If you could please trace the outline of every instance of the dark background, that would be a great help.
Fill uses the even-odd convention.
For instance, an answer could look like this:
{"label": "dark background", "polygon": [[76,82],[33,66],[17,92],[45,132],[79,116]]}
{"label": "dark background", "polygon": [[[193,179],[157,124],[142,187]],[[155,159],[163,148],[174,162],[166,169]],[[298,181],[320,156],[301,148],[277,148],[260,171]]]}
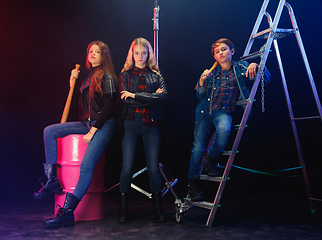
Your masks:
{"label": "dark background", "polygon": [[[86,47],[92,40],[103,40],[110,48],[117,75],[122,68],[130,45],[134,38],[141,37],[147,38],[153,46],[153,30],[152,23],[154,0],[90,0],[60,0],[52,1],[8,1],[0,3],[0,64],[1,68],[0,83],[0,144],[1,148],[0,187],[1,197],[30,197],[34,191],[39,190],[38,178],[43,174],[42,164],[45,160],[44,155],[42,131],[48,124],[59,123],[69,90],[69,76],[76,63],[81,64],[81,72],[68,121],[77,120],[77,96],[80,82],[88,73],[85,67]],[[236,50],[235,61],[242,55],[262,4],[260,0],[160,0],[159,65],[167,83],[168,97],[165,106],[164,136],[162,147],[162,162],[166,169],[180,180],[175,189],[180,197],[185,197],[187,174],[193,138],[194,114],[197,103],[194,87],[203,70],[212,66],[214,60],[210,53],[211,44],[219,38],[224,37],[233,40]],[[261,113],[261,99],[258,91],[251,118],[248,123],[249,127],[245,131],[234,164],[248,168],[263,171],[269,171],[299,166],[297,152],[274,50],[273,48],[266,64],[272,75],[271,83],[265,86],[265,112]],[[282,177],[274,177],[232,170],[231,178],[226,187],[223,197],[261,197],[306,198],[305,186],[300,171],[284,172]],[[295,35],[279,40],[279,45],[284,65],[295,117],[318,115],[316,107],[296,41]],[[322,35],[321,30],[321,13],[322,4],[321,0],[303,1],[289,0],[294,10],[320,97],[322,89],[320,63]],[[314,197],[322,197],[321,132],[321,120],[307,120],[297,125],[304,157]],[[120,144],[115,140],[113,144],[107,151],[105,181],[107,189],[118,182],[121,164]],[[291,28],[291,23],[285,8],[279,27]],[[202,187],[205,194],[215,195],[214,184],[205,183]],[[278,0],[271,0],[268,11],[274,16]],[[143,154],[139,154],[137,168],[145,167]],[[136,181],[146,184],[148,176],[142,175]],[[267,22],[265,17],[261,29],[267,28]],[[238,122],[239,118],[235,116],[234,121]]]}

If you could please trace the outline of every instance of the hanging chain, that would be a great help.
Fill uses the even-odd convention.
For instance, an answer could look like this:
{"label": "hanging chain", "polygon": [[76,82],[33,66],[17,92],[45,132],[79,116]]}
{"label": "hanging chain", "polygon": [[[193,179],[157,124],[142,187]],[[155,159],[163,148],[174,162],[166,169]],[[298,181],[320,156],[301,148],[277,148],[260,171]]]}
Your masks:
{"label": "hanging chain", "polygon": [[212,113],[213,99],[214,92],[215,86],[215,77],[213,74],[212,79],[212,86],[210,99],[209,108],[209,115],[213,114]]}
{"label": "hanging chain", "polygon": [[265,102],[264,97],[265,99],[264,85],[265,85],[264,82],[264,78],[262,73],[261,75],[261,100],[262,112],[265,112]]}
{"label": "hanging chain", "polygon": [[265,93],[264,86],[265,84],[263,74],[263,63],[262,58],[263,60],[264,53],[266,50],[266,44],[265,44],[261,47],[260,52],[260,59],[261,57],[260,65],[260,69],[259,69],[261,73],[260,79],[261,83],[261,106],[262,112],[265,112]]}

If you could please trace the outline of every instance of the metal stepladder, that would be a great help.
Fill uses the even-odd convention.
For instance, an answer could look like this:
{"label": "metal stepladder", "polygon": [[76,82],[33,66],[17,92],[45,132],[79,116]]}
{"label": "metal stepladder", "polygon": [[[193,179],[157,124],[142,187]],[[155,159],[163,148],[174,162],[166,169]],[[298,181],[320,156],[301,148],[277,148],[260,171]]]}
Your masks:
{"label": "metal stepladder", "polygon": [[[208,202],[193,202],[189,199],[185,198],[182,204],[177,205],[176,210],[176,221],[180,223],[183,219],[184,214],[190,207],[195,206],[211,210],[205,226],[212,226],[213,221],[231,169],[247,120],[251,110],[252,106],[260,81],[264,81],[261,78],[272,44],[274,44],[274,46],[281,75],[284,90],[295,140],[299,157],[299,159],[312,213],[316,212],[315,211],[312,200],[322,201],[322,200],[312,198],[307,174],[301,148],[295,122],[297,120],[302,120],[316,118],[320,118],[322,122],[322,110],[321,105],[308,61],[292,7],[284,0],[280,0],[275,14],[274,21],[266,10],[270,0],[264,0],[263,4],[246,47],[242,60],[248,60],[254,58],[260,57],[259,69],[251,91],[250,96],[247,100],[238,102],[237,105],[242,105],[246,104],[246,108],[243,115],[232,149],[230,152],[224,152],[224,155],[229,155],[229,157],[222,177],[209,177],[206,175],[200,175],[200,180],[205,180],[219,182],[219,186],[214,200],[212,203]],[[319,116],[306,117],[296,118],[294,117],[283,67],[278,46],[277,39],[287,36],[293,34],[295,34],[305,66],[313,93],[319,114]],[[292,25],[292,29],[282,29],[278,28],[278,24],[285,6],[288,10]],[[261,49],[257,52],[249,54],[255,39],[266,39],[266,42]],[[269,28],[258,33],[258,31],[264,16],[268,18]]]}

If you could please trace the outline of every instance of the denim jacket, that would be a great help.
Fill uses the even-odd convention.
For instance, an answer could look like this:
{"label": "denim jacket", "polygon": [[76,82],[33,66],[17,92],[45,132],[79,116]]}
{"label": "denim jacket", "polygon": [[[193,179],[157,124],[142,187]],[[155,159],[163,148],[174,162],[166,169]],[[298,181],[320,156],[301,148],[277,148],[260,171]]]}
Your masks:
{"label": "denim jacket", "polygon": [[[195,124],[194,135],[197,132],[199,125],[210,103],[211,91],[213,87],[213,78],[215,78],[215,83],[216,87],[219,84],[220,78],[216,78],[220,75],[220,65],[214,71],[212,76],[205,79],[204,85],[201,88],[198,80],[196,88],[196,93],[197,97],[200,101],[196,108]],[[245,76],[249,63],[244,61],[232,61],[233,72],[237,80],[239,91],[239,96],[238,100],[245,100],[249,98],[249,91],[251,84],[250,79]],[[270,74],[266,67],[264,68],[263,74],[265,81],[268,82],[270,81]],[[246,108],[245,104],[243,107]]]}

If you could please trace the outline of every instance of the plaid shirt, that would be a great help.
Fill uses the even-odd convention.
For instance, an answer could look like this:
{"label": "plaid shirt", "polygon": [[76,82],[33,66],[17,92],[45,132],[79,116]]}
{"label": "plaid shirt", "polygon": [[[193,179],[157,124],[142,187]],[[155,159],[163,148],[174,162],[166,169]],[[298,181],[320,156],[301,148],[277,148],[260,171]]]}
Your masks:
{"label": "plaid shirt", "polygon": [[[143,69],[136,67],[134,67],[133,72],[134,74],[139,76],[138,92],[147,92],[147,87],[145,81],[145,73],[146,75],[149,71],[150,70],[146,67],[145,66]],[[143,118],[143,124],[148,127],[152,127],[157,125],[158,123],[158,121],[151,121],[151,112],[149,107],[148,106],[146,107],[135,108],[135,112],[138,113],[142,114]],[[132,118],[133,120],[134,118],[134,116]],[[135,114],[134,113],[133,111],[133,115]]]}
{"label": "plaid shirt", "polygon": [[[237,85],[236,90],[231,89],[231,84],[228,88],[228,82],[223,85],[228,89],[224,89],[221,91],[227,91],[226,96],[222,98],[225,104],[220,105],[228,108],[227,111],[232,111],[235,107],[235,103],[237,99],[244,100],[249,97],[249,92],[248,88],[250,88],[252,83],[249,78],[246,77],[245,74],[249,65],[246,61],[232,61],[232,69],[230,74],[233,73],[233,77],[230,77],[230,79],[236,79]],[[211,100],[213,100],[212,106],[216,105],[220,101],[216,102],[214,101],[215,93],[223,96],[226,94],[221,94],[215,91],[221,84],[223,74],[220,73],[221,69],[219,65],[214,71],[214,75],[205,79],[205,83],[201,87],[198,81],[196,85],[196,95],[200,102],[198,104],[196,108],[195,122],[194,135],[198,130],[198,128],[203,117],[209,107]],[[270,74],[266,67],[264,68],[263,73],[264,78],[267,83],[270,79]],[[235,99],[231,101],[229,100],[229,95]],[[233,97],[236,93],[236,98]]]}
{"label": "plaid shirt", "polygon": [[[213,81],[212,83],[213,87],[212,89],[210,98],[211,98],[209,109],[213,112],[220,109],[220,108],[224,108],[230,113],[232,113],[235,107],[235,103],[239,95],[238,83],[233,73],[232,67],[228,70],[221,70],[218,75],[214,76],[213,77]],[[216,81],[216,78],[221,80],[217,81]],[[214,82],[217,82],[217,86],[216,83]]]}

